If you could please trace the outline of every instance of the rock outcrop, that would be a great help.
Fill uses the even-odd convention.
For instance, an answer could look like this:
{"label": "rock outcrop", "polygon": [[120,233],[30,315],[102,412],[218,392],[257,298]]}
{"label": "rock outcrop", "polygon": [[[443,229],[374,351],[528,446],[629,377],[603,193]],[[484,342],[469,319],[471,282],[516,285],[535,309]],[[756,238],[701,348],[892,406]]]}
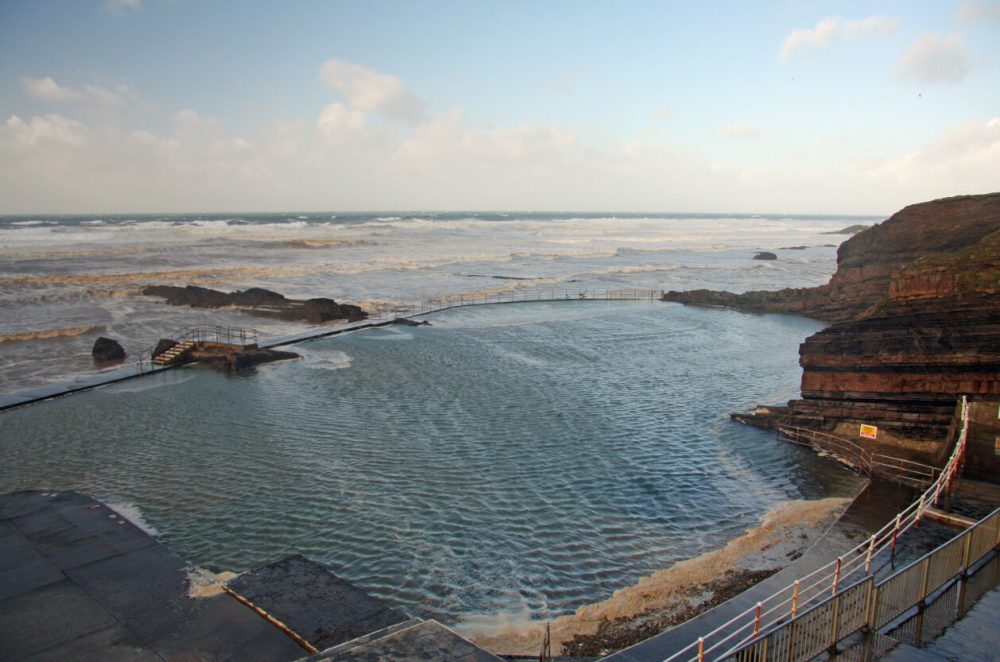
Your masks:
{"label": "rock outcrop", "polygon": [[818,287],[769,291],[753,291],[741,294],[703,290],[666,293],[663,300],[691,304],[726,306],[751,311],[801,314],[833,322],[849,321],[882,313],[894,314],[899,308],[889,310],[888,304],[911,305],[946,300],[948,306],[987,306],[995,303],[1000,292],[1000,193],[986,195],[953,197],[906,207],[887,220],[849,238],[838,248],[838,269],[828,284]]}
{"label": "rock outcrop", "polygon": [[122,361],[126,358],[126,353],[122,346],[114,339],[103,337],[99,337],[95,342],[92,349],[92,356],[95,361],[103,363]]}
{"label": "rock outcrop", "polygon": [[145,287],[142,291],[144,295],[163,297],[168,304],[205,308],[234,307],[248,314],[291,321],[303,321],[314,324],[340,319],[355,321],[364,319],[368,316],[358,305],[340,304],[330,298],[316,298],[305,300],[288,299],[278,293],[261,288],[254,288],[228,293],[191,285],[185,287],[154,285]]}
{"label": "rock outcrop", "polygon": [[210,342],[192,352],[191,359],[220,371],[231,372],[242,370],[262,364],[276,361],[299,358],[299,354],[293,352],[253,347],[239,348],[235,347],[213,346]]}
{"label": "rock outcrop", "polygon": [[803,314],[835,323],[807,339],[799,349],[802,369],[801,399],[790,402],[783,421],[857,437],[860,422],[879,426],[879,443],[893,444],[923,459],[932,459],[948,429],[958,395],[994,397],[1000,395],[1000,193],[984,195],[955,197],[909,206],[887,220],[849,238],[838,249],[838,269],[828,284],[819,287],[738,294],[705,290],[667,293],[663,299],[685,303],[730,307],[749,311]]}

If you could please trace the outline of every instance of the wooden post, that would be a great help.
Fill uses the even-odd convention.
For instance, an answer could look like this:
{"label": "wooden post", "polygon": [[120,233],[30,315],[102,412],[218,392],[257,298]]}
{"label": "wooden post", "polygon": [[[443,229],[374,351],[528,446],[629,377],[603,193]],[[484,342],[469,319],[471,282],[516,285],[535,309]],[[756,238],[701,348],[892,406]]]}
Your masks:
{"label": "wooden post", "polygon": [[842,557],[838,555],[834,578],[832,586],[832,595],[836,595],[840,577],[841,573]]}
{"label": "wooden post", "polygon": [[759,633],[762,611],[762,603],[757,601],[756,608],[754,627],[754,637],[756,637]]}
{"label": "wooden post", "polygon": [[791,613],[792,618],[795,618],[797,612],[797,608],[799,593],[799,579],[794,580]]}

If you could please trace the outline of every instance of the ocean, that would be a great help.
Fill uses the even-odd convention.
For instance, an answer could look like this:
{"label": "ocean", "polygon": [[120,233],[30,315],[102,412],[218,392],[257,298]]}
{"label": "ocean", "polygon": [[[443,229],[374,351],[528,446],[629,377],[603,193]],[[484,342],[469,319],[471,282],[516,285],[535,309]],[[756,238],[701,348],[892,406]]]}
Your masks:
{"label": "ocean", "polygon": [[[859,485],[852,473],[825,459],[728,420],[728,412],[794,397],[798,384],[797,347],[823,323],[795,316],[759,315],[654,302],[579,301],[578,294],[608,289],[769,289],[818,285],[834,272],[839,228],[878,220],[847,217],[559,214],[293,214],[6,218],[0,220],[0,368],[4,394],[93,372],[89,349],[98,334],[118,338],[130,353],[149,347],[173,329],[197,323],[255,326],[266,338],[302,331],[306,325],[258,319],[232,311],[181,309],[138,294],[143,284],[195,284],[226,290],[259,286],[296,298],[324,296],[378,310],[439,296],[522,292],[566,295],[560,302],[464,307],[426,316],[431,326],[380,328],[296,345],[303,358],[229,376],[194,366],[0,413],[0,489],[79,489],[133,512],[178,554],[207,569],[241,571],[297,551],[330,564],[336,573],[413,614],[453,624],[495,618],[549,619],[601,599],[653,571],[721,546],[787,500],[850,495]],[[753,261],[756,251],[773,251],[778,260]]]}
{"label": "ocean", "polygon": [[[835,247],[845,236],[825,234],[852,224],[876,222],[875,218],[746,215],[634,214],[395,213],[391,214],[274,213],[141,216],[86,216],[0,217],[0,393],[65,381],[94,370],[89,351],[100,334],[118,339],[133,356],[179,328],[202,323],[257,328],[265,338],[295,333],[304,327],[222,311],[175,308],[139,293],[148,284],[198,285],[225,290],[264,287],[294,298],[329,297],[377,311],[435,296],[547,292],[576,296],[582,292],[621,288],[674,289],[714,288],[735,291],[810,286],[825,282],[835,269]],[[770,262],[750,260],[756,251],[774,251],[780,259]]]}

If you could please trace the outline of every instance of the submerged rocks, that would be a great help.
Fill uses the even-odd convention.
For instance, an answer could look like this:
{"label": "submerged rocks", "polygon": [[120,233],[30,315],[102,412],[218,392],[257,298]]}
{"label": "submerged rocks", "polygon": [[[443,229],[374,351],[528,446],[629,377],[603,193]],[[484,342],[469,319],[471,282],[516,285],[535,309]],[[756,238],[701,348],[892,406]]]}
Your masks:
{"label": "submerged rocks", "polygon": [[92,355],[94,360],[100,362],[111,362],[124,360],[126,357],[126,353],[121,345],[116,340],[105,337],[99,337],[95,342],[92,349]]}
{"label": "submerged rocks", "polygon": [[248,314],[291,321],[302,321],[314,324],[340,319],[351,321],[363,320],[368,316],[358,305],[340,304],[330,298],[315,298],[307,300],[288,299],[278,293],[261,288],[253,288],[228,293],[191,285],[185,287],[153,285],[143,288],[143,295],[163,297],[170,305],[185,305],[198,308],[234,307]]}
{"label": "submerged rocks", "polygon": [[771,252],[763,251],[758,253],[752,258],[755,260],[776,260],[778,259],[776,254]]}
{"label": "submerged rocks", "polygon": [[406,318],[396,318],[389,323],[394,325],[409,326],[429,326],[432,324],[426,320],[421,321],[417,321]]}

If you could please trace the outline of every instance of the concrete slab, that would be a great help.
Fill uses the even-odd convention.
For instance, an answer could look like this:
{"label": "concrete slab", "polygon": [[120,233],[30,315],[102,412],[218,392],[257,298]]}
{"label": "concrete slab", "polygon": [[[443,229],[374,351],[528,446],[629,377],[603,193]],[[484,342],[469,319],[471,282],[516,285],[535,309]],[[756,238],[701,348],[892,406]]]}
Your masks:
{"label": "concrete slab", "polygon": [[227,594],[197,599],[188,596],[187,563],[106,506],[76,492],[21,492],[0,497],[0,659],[203,660],[253,659],[282,661],[300,658],[305,651],[287,635]]}
{"label": "concrete slab", "polygon": [[130,633],[121,626],[116,626],[85,635],[31,656],[34,662],[64,662],[68,660],[100,660],[104,662],[161,662],[165,659],[142,647],[141,643]]}
{"label": "concrete slab", "polygon": [[0,659],[11,660],[28,659],[45,650],[66,644],[78,638],[120,625],[112,615],[71,581],[66,580],[17,595],[0,602]]}
{"label": "concrete slab", "polygon": [[401,611],[393,609],[333,574],[327,567],[299,555],[294,555],[239,576],[228,582],[226,587],[246,601],[280,621],[312,645],[321,650],[402,621],[409,617]]}
{"label": "concrete slab", "polygon": [[362,642],[355,646],[347,648],[338,647],[335,651],[321,653],[309,658],[309,662],[335,662],[363,660],[367,662],[406,662],[447,660],[458,662],[494,662],[502,659],[476,646],[448,628],[435,621],[426,621],[410,627],[400,630],[370,641]]}

